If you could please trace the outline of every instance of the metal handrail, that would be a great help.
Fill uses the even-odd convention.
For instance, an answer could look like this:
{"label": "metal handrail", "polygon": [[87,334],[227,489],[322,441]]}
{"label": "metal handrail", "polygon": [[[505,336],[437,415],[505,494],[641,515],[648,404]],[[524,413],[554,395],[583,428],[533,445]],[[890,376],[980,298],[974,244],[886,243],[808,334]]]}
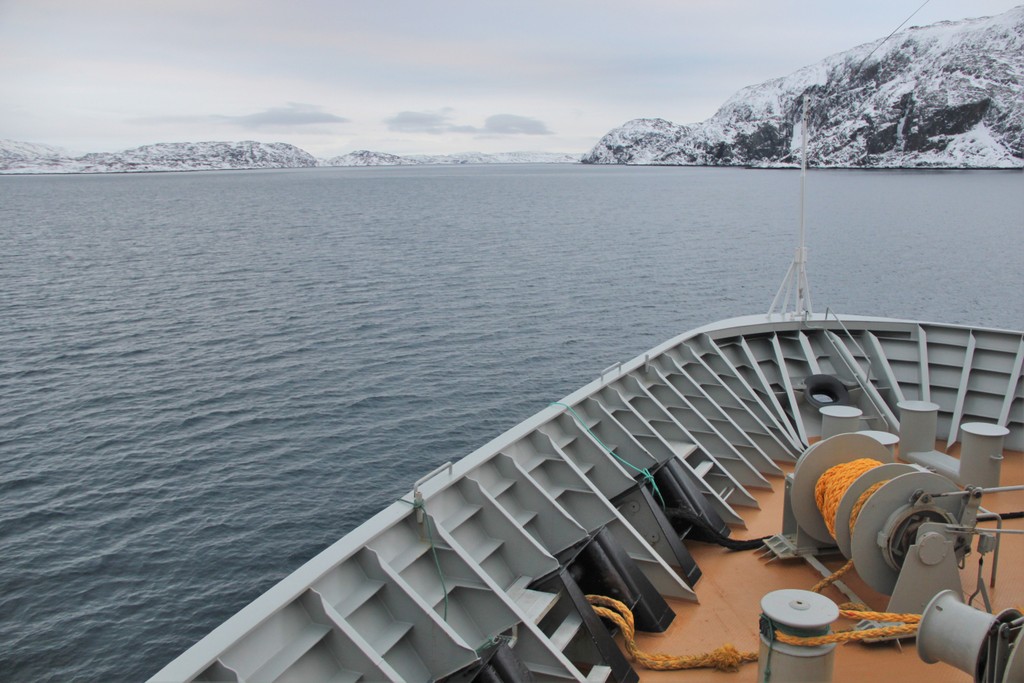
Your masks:
{"label": "metal handrail", "polygon": [[[831,315],[854,344],[863,357],[868,359],[868,368],[866,372],[858,363],[851,363],[844,355],[832,339],[827,334],[826,337],[844,363],[850,371],[858,385],[864,393],[872,407],[877,412],[877,417],[888,423],[883,410],[877,403],[872,392],[865,382],[870,383],[872,371],[870,358],[864,349],[841,320],[837,314],[827,307],[824,318],[822,322],[826,322]],[[828,332],[828,327],[821,327],[823,331]],[[862,380],[861,373],[866,374]]]}
{"label": "metal handrail", "polygon": [[[832,311],[830,307],[826,307],[825,320],[827,321],[829,315],[832,315],[840,326],[857,348],[860,353],[866,358],[870,360],[866,351],[855,338],[836,313]],[[867,372],[867,379],[870,380],[872,371],[870,361]]]}

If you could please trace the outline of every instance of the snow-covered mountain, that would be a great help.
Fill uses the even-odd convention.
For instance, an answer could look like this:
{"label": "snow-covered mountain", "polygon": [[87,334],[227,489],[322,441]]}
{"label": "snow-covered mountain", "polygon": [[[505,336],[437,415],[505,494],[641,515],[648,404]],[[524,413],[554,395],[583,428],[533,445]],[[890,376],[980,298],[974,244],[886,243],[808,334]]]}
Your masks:
{"label": "snow-covered mountain", "polygon": [[1024,167],[1024,9],[1024,5],[998,16],[917,27],[824,59],[793,74],[739,90],[708,121],[682,126],[660,119],[635,119],[607,133],[583,159],[583,163],[786,166],[799,164],[802,102],[808,101],[808,163],[817,166],[848,167]]}
{"label": "snow-covered mountain", "polygon": [[52,146],[9,140],[0,140],[0,169],[15,168],[19,166],[30,166],[44,164],[56,165],[68,160],[72,157],[67,151]]}
{"label": "snow-covered mountain", "polygon": [[526,152],[489,153],[471,152],[446,155],[410,155],[409,158],[423,164],[497,164],[520,163],[576,163],[580,162],[580,156],[562,153]]}
{"label": "snow-covered mountain", "polygon": [[266,143],[251,141],[231,142],[164,143],[144,146],[118,153],[90,153],[78,159],[85,165],[84,171],[158,171],[312,167],[318,165],[315,157],[295,146],[284,143]]}
{"label": "snow-covered mountain", "polygon": [[363,150],[358,150],[347,154],[319,161],[321,166],[341,166],[345,167],[356,166],[379,166],[410,165],[419,163],[410,159],[393,154]]}
{"label": "snow-covered mountain", "polygon": [[472,152],[447,155],[413,155],[401,156],[385,153],[362,150],[321,161],[321,165],[332,166],[366,166],[428,164],[435,165],[533,163],[579,163],[579,156],[561,153],[531,152],[488,153]]}
{"label": "snow-covered mountain", "polygon": [[112,153],[91,153],[75,157],[55,148],[5,140],[0,142],[0,173],[86,173],[211,170],[269,168],[292,168],[316,166],[318,161],[305,151],[287,143],[264,143],[252,141],[230,142],[160,143]]}
{"label": "snow-covered mountain", "polygon": [[491,154],[473,153],[449,155],[429,155],[404,156],[361,150],[329,159],[317,159],[300,148],[285,143],[235,142],[161,143],[113,153],[91,153],[76,157],[56,147],[8,140],[0,140],[0,173],[89,173],[284,168],[323,166],[368,166],[436,164],[503,163],[577,163],[580,157],[566,154],[534,152],[518,152]]}

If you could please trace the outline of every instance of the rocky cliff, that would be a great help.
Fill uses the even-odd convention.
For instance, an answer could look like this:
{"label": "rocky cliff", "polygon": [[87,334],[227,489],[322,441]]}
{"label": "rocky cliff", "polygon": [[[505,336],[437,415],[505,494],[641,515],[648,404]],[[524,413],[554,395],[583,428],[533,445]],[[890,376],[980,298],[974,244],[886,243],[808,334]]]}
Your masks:
{"label": "rocky cliff", "polygon": [[808,101],[808,164],[817,166],[860,167],[1021,168],[1024,161],[1024,5],[999,16],[916,27],[833,56],[786,76],[742,89],[729,99],[712,118],[698,124],[678,125],[662,119],[635,119],[607,133],[581,161],[585,163],[628,164],[789,166],[799,164],[802,108]]}

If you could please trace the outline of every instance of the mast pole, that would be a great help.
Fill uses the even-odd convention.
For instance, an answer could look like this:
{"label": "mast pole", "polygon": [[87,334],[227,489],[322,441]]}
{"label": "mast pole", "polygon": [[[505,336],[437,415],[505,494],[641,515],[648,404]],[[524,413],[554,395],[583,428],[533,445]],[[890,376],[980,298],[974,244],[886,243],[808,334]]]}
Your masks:
{"label": "mast pole", "polygon": [[800,232],[799,236],[798,267],[799,279],[797,285],[797,300],[795,313],[802,314],[810,311],[810,304],[806,273],[806,252],[805,239],[806,235],[805,220],[805,194],[807,163],[807,118],[808,98],[805,93],[803,100],[802,122],[801,129],[802,136],[801,151],[801,180],[800,203]]}
{"label": "mast pole", "polygon": [[799,241],[794,257],[767,314],[771,315],[777,312],[784,316],[788,313],[791,293],[793,297],[793,317],[806,316],[811,313],[811,300],[806,270],[806,240],[805,207],[807,156],[807,119],[808,97],[804,94],[801,123],[801,167]]}

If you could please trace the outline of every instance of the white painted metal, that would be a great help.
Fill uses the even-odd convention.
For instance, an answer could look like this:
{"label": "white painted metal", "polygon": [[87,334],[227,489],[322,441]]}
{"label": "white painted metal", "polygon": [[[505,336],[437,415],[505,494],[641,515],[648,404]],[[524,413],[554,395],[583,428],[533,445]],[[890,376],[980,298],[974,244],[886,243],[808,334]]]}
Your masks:
{"label": "white painted metal", "polygon": [[[850,370],[854,379],[862,390],[870,409],[886,424],[877,426],[893,429],[898,429],[898,420],[877,389],[870,377],[870,363],[869,370],[865,371],[842,339],[836,334],[826,330],[825,337],[835,349],[839,357]],[[866,356],[866,351],[853,338],[844,325],[844,330],[860,352]],[[866,420],[875,420],[875,414],[867,415]]]}
{"label": "white painted metal", "polygon": [[806,271],[807,252],[806,245],[805,210],[805,201],[807,161],[807,99],[804,98],[801,128],[802,139],[801,148],[800,205],[799,241],[793,261],[768,311],[769,317],[778,312],[784,316],[789,310],[790,293],[794,294],[792,317],[801,316],[805,318],[812,312],[811,298]]}
{"label": "white painted metal", "polygon": [[[757,681],[765,681],[770,666],[770,679],[790,683],[827,683],[832,680],[836,644],[819,645],[814,647],[790,645],[771,640],[763,632],[760,639]],[[761,600],[762,614],[774,624],[780,624],[791,629],[817,634],[829,627],[839,616],[839,609],[832,600],[817,593],[801,590],[786,589],[769,592]]]}
{"label": "white painted metal", "polygon": [[1016,402],[1018,406],[1017,413],[1018,419],[1024,411],[1024,335],[1022,337],[1018,347],[1013,366],[1013,370],[1009,373],[1007,387],[1004,393],[1004,398],[997,423],[1002,426],[1008,426],[1012,407]]}
{"label": "white painted metal", "polygon": [[923,453],[933,451],[936,438],[936,428],[939,405],[928,401],[905,401],[898,404],[900,411],[900,431],[901,457],[907,460],[905,456],[911,453]]}
{"label": "white painted metal", "polygon": [[751,386],[758,386],[761,393],[776,412],[781,422],[786,425],[793,441],[798,450],[802,450],[806,445],[806,441],[799,431],[795,422],[787,418],[786,413],[782,407],[778,397],[771,387],[760,364],[756,359],[745,336],[740,336],[738,342],[740,347],[747,357],[753,376],[750,381]]}
{"label": "white painted metal", "polygon": [[919,348],[919,369],[920,373],[919,377],[920,397],[920,401],[931,402],[931,384],[930,380],[927,335],[925,330],[922,326],[919,330],[918,346]]}
{"label": "white painted metal", "polygon": [[747,486],[770,488],[768,482],[748,460],[741,455],[736,446],[724,437],[710,420],[709,416],[696,409],[694,404],[671,380],[668,376],[658,372],[662,383],[658,387],[652,388],[652,392],[661,403],[666,406],[694,442],[703,447],[709,453],[716,453],[715,459],[742,485]]}
{"label": "white painted metal", "polygon": [[[892,595],[901,576],[901,568],[893,564],[886,554],[886,545],[890,542],[889,528],[902,510],[909,509],[909,502],[917,490],[929,494],[940,494],[957,490],[955,485],[945,477],[920,469],[917,471],[899,475],[891,479],[875,492],[862,507],[855,523],[851,539],[851,555],[860,578],[873,589],[883,594]],[[931,507],[945,513],[952,522],[960,511],[960,502],[953,498],[936,497]],[[907,572],[907,578],[922,582],[922,576],[911,576],[912,572]],[[955,559],[953,559],[953,573],[955,582],[959,585],[959,575],[955,573]],[[934,593],[930,593],[917,609],[921,609]],[[890,603],[890,611],[901,611]]]}
{"label": "white painted metal", "polygon": [[839,434],[857,432],[864,412],[860,409],[852,406],[830,405],[819,408],[822,419],[821,438],[826,439]]}
{"label": "white painted metal", "polygon": [[1009,430],[1002,426],[983,423],[966,423],[960,426],[963,435],[957,482],[962,486],[998,487],[1000,482],[1001,463],[1003,459],[1003,442]]}
{"label": "white painted metal", "polygon": [[919,470],[913,465],[888,461],[880,466],[866,472],[857,478],[847,489],[842,497],[836,511],[836,517],[834,526],[836,544],[847,559],[852,558],[851,537],[852,532],[850,525],[853,509],[861,496],[869,488],[876,483],[889,480],[903,474]]}
{"label": "white painted metal", "polygon": [[[678,359],[671,352],[667,353],[680,366],[685,366],[706,397],[721,409],[740,430],[751,440],[770,462],[787,461],[793,458],[792,445],[782,439],[782,429],[740,378],[736,377],[735,371],[727,371],[723,368],[716,373],[692,343],[677,347]],[[727,364],[727,360],[719,356],[717,360],[722,364]]]}
{"label": "white painted metal", "polygon": [[964,604],[959,595],[953,591],[943,591],[934,597],[923,612],[919,628],[917,649],[919,657],[926,663],[944,662],[973,676],[978,672],[980,660],[985,651],[984,644],[996,619],[994,615],[983,612]]}
{"label": "white painted metal", "polygon": [[736,423],[724,409],[720,402],[712,399],[697,380],[674,358],[669,354],[665,355],[666,360],[676,372],[667,371],[665,377],[680,394],[685,396],[696,412],[703,417],[709,429],[733,447],[736,452],[760,473],[780,475],[781,470]]}
{"label": "white painted metal", "polygon": [[895,454],[895,449],[899,442],[899,436],[889,432],[874,430],[861,430],[858,432],[874,439],[887,448],[891,453]]}
{"label": "white painted metal", "polygon": [[[802,443],[809,444],[809,431],[806,426],[798,394],[794,387],[796,374],[791,374],[791,370],[787,363],[778,334],[771,334],[770,341],[774,353],[777,370],[783,385],[785,395],[788,400],[795,425]],[[805,371],[799,373],[800,376],[805,377],[812,373]]]}
{"label": "white painted metal", "polygon": [[707,369],[742,402],[745,409],[753,416],[767,426],[771,433],[776,436],[788,454],[786,460],[794,459],[801,446],[790,424],[781,418],[781,409],[775,411],[765,403],[749,381],[748,382],[719,346],[705,334],[700,336],[698,341],[709,350],[701,359]]}
{"label": "white painted metal", "polygon": [[964,353],[961,375],[958,385],[957,395],[952,414],[948,438],[946,445],[947,449],[955,443],[957,434],[956,425],[960,424],[964,413],[964,406],[970,385],[970,379],[976,344],[976,339],[974,333],[969,333],[967,346]]}
{"label": "white painted metal", "polygon": [[891,453],[876,441],[864,435],[855,433],[844,433],[814,444],[799,459],[793,473],[793,482],[790,493],[793,513],[801,530],[814,539],[830,546],[834,540],[830,534],[816,502],[815,488],[822,475],[832,467],[862,458],[873,459],[881,463],[893,462]]}
{"label": "white painted metal", "polygon": [[[559,567],[556,555],[605,527],[662,593],[694,601],[696,595],[610,500],[637,487],[640,477],[609,454],[565,409],[552,405],[477,450],[418,482],[414,492],[391,504],[280,582],[156,674],[152,681],[234,680],[355,679],[391,681],[439,678],[478,661],[477,648],[491,639],[516,633],[512,649],[539,680],[588,680],[559,647],[574,625],[542,631],[537,624],[546,611],[557,608],[559,596],[527,589],[533,580]],[[753,316],[705,326],[664,342],[561,400],[579,411],[589,429],[639,467],[655,467],[674,458],[703,485],[703,495],[729,524],[743,525],[742,507],[755,503],[745,487],[767,485],[759,471],[775,472],[769,459],[792,459],[799,442],[818,430],[820,418],[795,399],[795,390],[815,364],[825,371],[844,367],[816,350],[834,346],[842,358],[846,335],[868,340],[853,361],[876,369],[868,386],[890,412],[906,397],[935,400],[938,424],[929,439],[947,438],[955,415],[1006,427],[1005,446],[1024,450],[1024,344],[1021,333],[848,316],[840,323],[807,313],[806,319]],[[607,678],[607,668],[597,665],[589,673],[592,680]],[[869,437],[858,435],[883,452],[889,451]],[[972,369],[965,372],[962,359],[972,356]],[[970,387],[956,386],[965,376]]]}
{"label": "white painted metal", "polygon": [[[896,403],[907,400],[900,384],[896,377],[894,370],[882,348],[881,343],[876,335],[867,331],[866,336],[871,351],[870,356],[873,361],[878,364],[887,383],[895,398]],[[898,421],[893,418],[892,424],[898,425]]]}

